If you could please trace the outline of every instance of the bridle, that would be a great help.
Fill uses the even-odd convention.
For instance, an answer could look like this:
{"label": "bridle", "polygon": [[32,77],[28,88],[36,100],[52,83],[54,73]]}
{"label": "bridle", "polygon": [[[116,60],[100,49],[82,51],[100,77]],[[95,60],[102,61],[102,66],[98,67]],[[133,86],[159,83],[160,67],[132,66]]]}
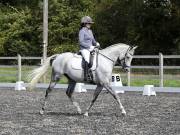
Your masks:
{"label": "bridle", "polygon": [[128,68],[130,68],[130,66],[127,66],[126,63],[126,58],[128,54],[132,56],[134,55],[130,53],[128,53],[133,47],[130,46],[127,50],[125,54],[124,58],[120,59],[119,57],[117,61],[119,65],[120,64],[122,63],[122,67],[123,69]]}

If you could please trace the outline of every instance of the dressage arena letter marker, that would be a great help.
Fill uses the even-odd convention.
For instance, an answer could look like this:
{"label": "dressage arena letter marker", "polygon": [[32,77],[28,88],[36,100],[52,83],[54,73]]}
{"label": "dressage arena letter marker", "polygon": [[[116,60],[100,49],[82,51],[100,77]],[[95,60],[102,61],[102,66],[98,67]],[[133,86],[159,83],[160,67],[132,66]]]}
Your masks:
{"label": "dressage arena letter marker", "polygon": [[24,87],[24,82],[23,81],[19,81],[17,82],[16,82],[15,86],[15,90],[26,90],[26,87]]}
{"label": "dressage arena letter marker", "polygon": [[84,83],[76,83],[75,90],[75,92],[87,92],[87,90],[83,87],[84,85]]}
{"label": "dressage arena letter marker", "polygon": [[154,90],[154,85],[144,85],[143,95],[150,96],[152,95],[156,96],[156,92]]}
{"label": "dressage arena letter marker", "polygon": [[[120,74],[112,74],[112,79],[111,86],[117,86],[121,88],[119,89],[121,89],[122,85],[123,87],[121,79]],[[116,93],[124,93],[124,91],[123,90],[116,90]]]}
{"label": "dressage arena letter marker", "polygon": [[[120,80],[120,76],[116,76],[116,81],[118,82],[122,80]],[[122,83],[123,82],[121,82],[121,83]]]}
{"label": "dressage arena letter marker", "polygon": [[116,81],[114,80],[114,76],[112,76],[112,82]]}

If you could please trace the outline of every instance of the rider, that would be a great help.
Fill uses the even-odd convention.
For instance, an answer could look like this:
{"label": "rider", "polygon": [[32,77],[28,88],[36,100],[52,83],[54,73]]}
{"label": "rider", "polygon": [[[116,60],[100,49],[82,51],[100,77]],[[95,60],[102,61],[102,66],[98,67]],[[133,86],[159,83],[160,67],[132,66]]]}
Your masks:
{"label": "rider", "polygon": [[88,16],[84,16],[83,18],[82,16],[81,23],[81,28],[79,32],[79,39],[80,47],[80,51],[85,61],[84,72],[84,80],[87,81],[88,81],[88,75],[89,69],[90,67],[89,68],[90,58],[90,52],[93,51],[95,46],[100,46],[98,42],[95,41],[97,40],[95,40],[91,29],[89,28],[91,28],[91,24],[93,24],[92,18]]}

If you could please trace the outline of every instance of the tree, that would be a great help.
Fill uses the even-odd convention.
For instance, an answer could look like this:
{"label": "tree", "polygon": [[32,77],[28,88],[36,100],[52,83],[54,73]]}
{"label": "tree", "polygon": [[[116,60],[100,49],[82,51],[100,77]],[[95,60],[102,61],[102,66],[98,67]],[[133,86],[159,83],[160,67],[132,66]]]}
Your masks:
{"label": "tree", "polygon": [[82,0],[65,0],[67,1],[59,0],[53,0],[48,4],[50,4],[49,9],[49,43],[48,50],[49,54],[65,52],[68,51],[75,52],[79,49],[78,40],[78,34],[80,26],[80,21],[82,16],[83,17],[85,15],[90,15],[92,16],[91,12],[93,9],[94,8],[90,7],[94,5],[92,1]]}
{"label": "tree", "polygon": [[[180,54],[180,2],[177,0],[163,0],[159,1],[149,0],[49,0],[49,32],[48,55],[69,51],[75,52],[79,49],[78,40],[78,33],[80,26],[80,19],[85,15],[89,15],[94,19],[95,23],[92,28],[96,38],[103,48],[112,44],[121,42],[133,45],[138,45],[139,47],[136,52],[139,54],[156,54],[160,52],[167,54]],[[0,0],[0,55],[7,56],[16,56],[18,52],[22,55],[31,56],[42,56],[42,42],[43,24],[42,26],[43,18],[43,0]]]}
{"label": "tree", "polygon": [[19,54],[29,56],[36,56],[41,54],[39,53],[38,55],[37,52],[41,52],[39,47],[40,45],[38,42],[40,41],[38,36],[40,31],[38,30],[38,26],[36,25],[37,21],[36,19],[31,19],[34,17],[33,16],[29,8],[27,7],[26,7],[23,9],[19,9],[14,7],[10,5],[7,5],[5,6],[1,4],[0,17],[0,26],[1,24],[0,31],[0,45],[1,49],[0,54],[6,56],[17,56],[17,54]]}
{"label": "tree", "polygon": [[96,27],[99,39],[104,48],[105,47],[115,43],[121,42],[126,43],[132,45],[138,45],[139,47],[136,53],[143,54],[156,54],[160,52],[167,54],[178,54],[179,52],[180,22],[180,18],[179,3],[175,0],[170,2],[169,0],[159,1],[149,0],[143,1],[145,0],[136,0],[132,1],[128,0],[124,1],[125,0],[107,0],[104,2],[100,2],[98,6],[99,8],[96,14]]}
{"label": "tree", "polygon": [[158,1],[146,0],[142,8],[138,10],[138,16],[136,16],[140,18],[140,21],[136,21],[136,32],[139,36],[139,38],[137,41],[140,46],[139,52],[142,54],[156,54],[160,52],[164,53],[165,54],[173,54],[178,53],[177,47],[178,43],[176,42],[180,35],[180,29],[176,29],[180,26],[180,19],[178,14],[178,10],[174,8],[174,4],[167,0],[162,1]]}

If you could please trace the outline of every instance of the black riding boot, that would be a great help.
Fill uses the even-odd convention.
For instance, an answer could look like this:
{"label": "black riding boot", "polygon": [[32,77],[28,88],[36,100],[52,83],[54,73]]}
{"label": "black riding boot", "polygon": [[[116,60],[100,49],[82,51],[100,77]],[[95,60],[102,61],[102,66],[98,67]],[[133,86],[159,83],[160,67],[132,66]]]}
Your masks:
{"label": "black riding boot", "polygon": [[88,81],[88,73],[89,67],[88,66],[88,62],[85,61],[84,70],[84,81]]}

